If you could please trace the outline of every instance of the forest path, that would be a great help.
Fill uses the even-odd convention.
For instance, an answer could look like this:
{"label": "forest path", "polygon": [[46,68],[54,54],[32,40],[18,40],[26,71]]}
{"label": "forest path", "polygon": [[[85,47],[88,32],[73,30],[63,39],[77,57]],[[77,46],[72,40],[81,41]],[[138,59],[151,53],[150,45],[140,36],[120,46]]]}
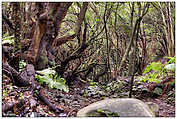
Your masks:
{"label": "forest path", "polygon": [[[36,117],[46,116],[51,117],[76,117],[77,112],[84,107],[85,107],[92,103],[102,100],[106,98],[118,98],[127,97],[127,93],[126,93],[128,88],[124,87],[121,88],[122,91],[121,94],[111,92],[108,94],[109,93],[104,93],[98,94],[100,93],[95,93],[89,94],[87,91],[87,95],[85,91],[89,89],[88,84],[80,82],[81,81],[73,81],[69,89],[70,89],[69,93],[66,93],[62,91],[51,89],[50,89],[46,86],[45,88],[44,86],[44,91],[47,97],[51,102],[53,104],[57,107],[63,109],[63,112],[59,113],[55,113],[51,111],[50,110],[48,106],[42,102],[32,95],[31,96],[30,89],[28,88],[21,88],[14,86],[10,83],[9,78],[4,78],[3,81],[3,89],[7,89],[8,94],[3,93],[3,97],[2,102],[3,104],[7,104],[9,102],[16,102],[21,98],[23,97],[26,101],[24,105],[24,110],[20,110],[16,105],[11,111],[7,111],[6,113],[2,112],[4,117],[11,116],[15,116]],[[159,96],[152,96],[147,93],[141,94],[140,95],[138,91],[137,94],[134,94],[135,98],[137,98],[143,101],[144,102],[153,102],[159,105],[160,109],[159,112],[159,116],[162,117],[175,117],[175,99],[173,95],[170,99],[167,95]],[[33,103],[37,106],[34,108],[32,108],[28,105],[32,105]],[[170,93],[175,94],[174,88]],[[10,89],[10,88],[10,87],[14,89]],[[169,99],[171,100],[166,100]]]}

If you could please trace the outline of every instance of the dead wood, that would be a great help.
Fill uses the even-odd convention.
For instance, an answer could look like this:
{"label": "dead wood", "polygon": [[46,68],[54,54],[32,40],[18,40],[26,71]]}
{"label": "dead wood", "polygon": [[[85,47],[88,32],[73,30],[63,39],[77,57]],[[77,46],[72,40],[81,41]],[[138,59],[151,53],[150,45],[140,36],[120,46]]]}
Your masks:
{"label": "dead wood", "polygon": [[3,65],[3,69],[2,69],[4,74],[6,74],[8,76],[12,77],[14,81],[14,83],[18,86],[29,86],[30,85],[30,81],[26,78],[21,76],[19,72],[18,72],[13,68],[7,64],[6,63],[2,63]]}
{"label": "dead wood", "polygon": [[32,83],[33,94],[34,96],[36,91],[37,93],[37,95],[40,100],[49,106],[50,109],[55,112],[58,113],[62,112],[64,110],[62,108],[58,108],[49,101],[45,95],[42,88],[40,86],[35,80],[35,70],[33,65],[29,64],[28,64],[26,68],[26,71],[29,78],[30,76],[30,79]]}
{"label": "dead wood", "polygon": [[39,89],[39,91],[37,91],[38,98],[43,102],[48,105],[51,110],[57,113],[60,113],[64,111],[62,108],[58,108],[49,101],[46,97],[47,96],[43,96],[45,95],[43,91],[43,89]]}
{"label": "dead wood", "polygon": [[16,110],[17,106],[19,110],[25,103],[25,100],[23,99],[20,100],[15,103],[16,102],[10,102],[2,105],[2,112],[6,112],[10,110],[13,110],[14,112],[18,111]]}

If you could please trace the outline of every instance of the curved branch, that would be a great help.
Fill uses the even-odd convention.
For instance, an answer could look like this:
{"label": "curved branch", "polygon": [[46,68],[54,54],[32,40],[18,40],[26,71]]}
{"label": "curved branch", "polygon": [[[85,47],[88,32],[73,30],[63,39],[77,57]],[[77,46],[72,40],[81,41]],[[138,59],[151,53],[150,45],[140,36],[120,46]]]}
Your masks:
{"label": "curved branch", "polygon": [[10,20],[2,13],[2,18],[12,30],[16,30],[15,29],[12,24]]}

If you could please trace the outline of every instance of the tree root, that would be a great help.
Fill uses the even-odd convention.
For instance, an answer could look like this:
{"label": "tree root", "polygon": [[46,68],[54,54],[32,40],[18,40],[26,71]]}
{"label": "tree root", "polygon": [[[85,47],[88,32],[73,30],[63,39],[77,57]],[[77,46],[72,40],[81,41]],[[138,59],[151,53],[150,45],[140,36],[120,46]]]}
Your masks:
{"label": "tree root", "polygon": [[7,64],[6,63],[2,63],[3,65],[3,73],[7,75],[8,76],[12,77],[14,81],[15,85],[20,86],[29,86],[30,85],[30,81],[26,78],[22,77],[19,72],[18,72],[13,68]]}
{"label": "tree root", "polygon": [[[37,97],[43,102],[48,105],[50,110],[56,112],[56,113],[60,113],[64,111],[62,108],[59,108],[52,104],[47,98],[47,96],[45,96],[42,88],[35,80],[35,73],[34,66],[30,64],[27,65],[25,70],[22,71],[24,72],[18,72],[13,68],[7,64],[3,63],[3,73],[7,74],[9,76],[10,74],[12,78],[13,76],[14,82],[14,84],[18,86],[32,86],[31,91],[32,91],[34,96],[36,96],[37,93]],[[5,112],[12,109],[15,105],[18,105],[15,103],[11,102],[6,104],[2,107],[3,112]]]}

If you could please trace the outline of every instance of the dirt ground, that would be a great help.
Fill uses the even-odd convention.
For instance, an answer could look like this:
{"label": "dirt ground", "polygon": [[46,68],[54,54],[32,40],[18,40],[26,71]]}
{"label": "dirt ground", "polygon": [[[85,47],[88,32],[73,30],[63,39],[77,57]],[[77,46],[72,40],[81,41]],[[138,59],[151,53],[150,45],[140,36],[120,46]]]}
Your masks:
{"label": "dirt ground", "polygon": [[[37,97],[32,96],[29,88],[21,88],[14,86],[13,87],[8,78],[3,78],[3,90],[6,90],[7,94],[3,91],[3,97],[2,101],[3,105],[8,103],[11,102],[17,102],[22,97],[25,101],[22,107],[18,108],[18,105],[14,105],[13,109],[6,111],[8,112],[3,112],[3,116],[6,117],[12,116],[23,117],[76,117],[77,112],[82,108],[92,103],[96,102],[105,98],[118,98],[121,96],[117,93],[113,93],[107,94],[102,95],[98,94],[85,95],[85,88],[86,90],[88,88],[88,84],[83,83],[79,81],[74,81],[71,85],[69,93],[67,93],[57,90],[53,90],[49,89],[45,86],[44,91],[49,100],[56,106],[63,109],[60,113],[55,113],[50,110],[49,107],[37,98]],[[147,94],[137,94],[139,95],[134,98],[137,98],[145,102],[153,102],[159,105],[160,109],[159,110],[159,116],[162,117],[175,117],[175,98],[169,98],[172,100],[167,100],[168,95],[154,96],[156,97],[151,96],[151,97]],[[121,97],[125,97],[126,92],[123,92],[122,95],[124,94],[125,95]],[[122,87],[122,89],[127,89],[124,87]],[[31,105],[35,105],[36,106],[31,106]]]}

